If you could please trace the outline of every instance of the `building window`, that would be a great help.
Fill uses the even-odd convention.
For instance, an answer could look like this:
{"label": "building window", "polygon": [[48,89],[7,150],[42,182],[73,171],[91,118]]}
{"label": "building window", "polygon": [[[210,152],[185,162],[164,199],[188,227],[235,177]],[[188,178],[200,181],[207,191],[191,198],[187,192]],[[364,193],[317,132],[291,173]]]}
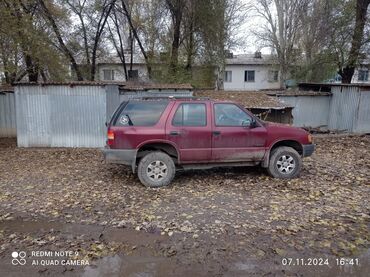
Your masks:
{"label": "building window", "polygon": [[269,70],[268,75],[268,81],[271,82],[278,82],[279,71],[275,70]]}
{"label": "building window", "polygon": [[114,70],[106,69],[104,70],[103,71],[103,80],[107,80],[110,81],[114,80]]}
{"label": "building window", "polygon": [[225,71],[224,82],[232,82],[232,71]]}
{"label": "building window", "polygon": [[368,81],[369,79],[369,71],[367,70],[359,70],[358,73],[358,81]]}
{"label": "building window", "polygon": [[255,80],[255,71],[246,70],[245,73],[245,82],[254,82]]}
{"label": "building window", "polygon": [[138,70],[128,70],[128,76],[129,80],[138,80]]}

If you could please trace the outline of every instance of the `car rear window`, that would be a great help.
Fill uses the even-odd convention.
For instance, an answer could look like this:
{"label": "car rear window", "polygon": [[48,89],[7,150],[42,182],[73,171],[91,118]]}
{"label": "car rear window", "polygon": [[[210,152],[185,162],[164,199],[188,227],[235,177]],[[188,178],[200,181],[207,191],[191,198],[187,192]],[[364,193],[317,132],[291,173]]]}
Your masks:
{"label": "car rear window", "polygon": [[115,126],[152,126],[157,123],[168,104],[168,101],[129,101],[120,113],[116,119],[114,123]]}

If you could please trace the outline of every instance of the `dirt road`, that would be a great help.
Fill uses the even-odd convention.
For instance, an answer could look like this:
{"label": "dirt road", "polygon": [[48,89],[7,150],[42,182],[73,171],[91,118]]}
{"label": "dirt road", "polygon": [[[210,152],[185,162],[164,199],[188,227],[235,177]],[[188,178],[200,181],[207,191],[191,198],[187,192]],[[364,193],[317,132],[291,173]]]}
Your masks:
{"label": "dirt road", "polygon": [[[270,177],[260,168],[242,168],[179,172],[171,186],[157,190],[144,188],[135,176],[126,167],[104,164],[100,151],[89,149],[54,149],[16,148],[14,140],[0,138],[0,276],[56,276],[258,276],[262,275],[281,276],[300,274],[304,276],[336,275],[341,276],[369,276],[370,268],[370,162],[370,136],[331,136],[314,138],[318,148],[313,156],[305,159],[301,178],[292,180],[277,180]],[[26,265],[12,265],[12,253],[26,252]],[[72,251],[68,257],[55,257],[63,251]],[[345,266],[336,265],[351,262],[342,258],[358,258]],[[326,263],[322,265],[308,265],[317,261]],[[53,256],[41,257],[40,253],[49,253]]]}

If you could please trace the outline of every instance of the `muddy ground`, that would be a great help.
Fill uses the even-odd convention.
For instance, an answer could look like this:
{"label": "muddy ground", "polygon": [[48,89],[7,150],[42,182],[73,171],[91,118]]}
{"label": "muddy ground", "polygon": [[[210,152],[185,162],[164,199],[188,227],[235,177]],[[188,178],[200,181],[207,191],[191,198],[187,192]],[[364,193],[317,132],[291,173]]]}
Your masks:
{"label": "muddy ground", "polygon": [[[136,176],[123,166],[104,164],[100,150],[84,149],[53,149],[17,148],[15,140],[0,138],[0,276],[263,276],[370,276],[370,136],[315,136],[317,150],[312,157],[305,158],[301,178],[292,180],[278,180],[270,177],[260,168],[241,168],[178,172],[174,181],[169,187],[158,189],[148,189],[141,185]],[[26,253],[26,265],[14,265],[21,257],[11,257],[13,251]],[[85,264],[60,265],[65,260],[77,261]],[[342,258],[353,258],[359,260],[346,260],[347,266],[338,266]],[[55,257],[62,251],[73,251],[66,257]],[[330,264],[316,265],[307,265],[316,262]],[[52,253],[44,258],[41,253]]]}

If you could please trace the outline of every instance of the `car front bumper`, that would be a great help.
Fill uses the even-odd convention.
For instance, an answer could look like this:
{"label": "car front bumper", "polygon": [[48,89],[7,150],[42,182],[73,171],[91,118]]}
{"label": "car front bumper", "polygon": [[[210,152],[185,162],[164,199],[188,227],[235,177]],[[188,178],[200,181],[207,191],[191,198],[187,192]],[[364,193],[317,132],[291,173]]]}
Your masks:
{"label": "car front bumper", "polygon": [[306,144],[308,145],[303,145],[303,151],[302,155],[303,157],[307,157],[312,155],[315,149],[315,145],[313,144]]}

